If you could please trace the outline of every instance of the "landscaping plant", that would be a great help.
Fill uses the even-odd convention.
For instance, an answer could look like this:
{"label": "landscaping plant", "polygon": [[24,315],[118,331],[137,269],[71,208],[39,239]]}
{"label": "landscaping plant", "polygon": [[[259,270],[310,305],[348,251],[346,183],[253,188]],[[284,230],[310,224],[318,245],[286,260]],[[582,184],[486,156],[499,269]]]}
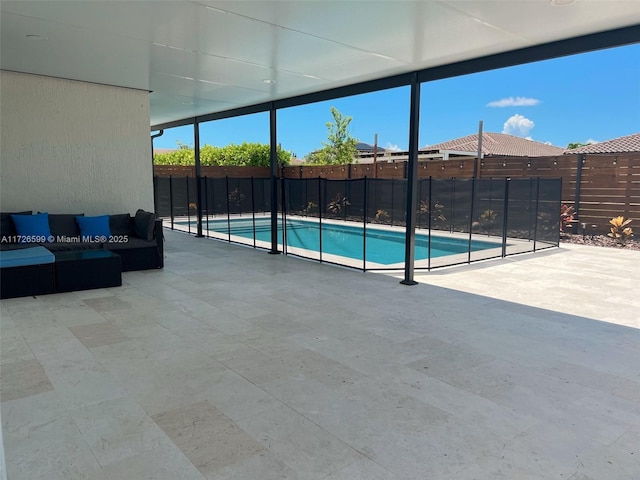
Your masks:
{"label": "landscaping plant", "polygon": [[497,213],[491,209],[487,209],[481,214],[479,218],[479,222],[481,227],[488,228],[494,225],[496,221],[497,217]]}
{"label": "landscaping plant", "polygon": [[565,229],[574,219],[574,208],[565,204],[562,204],[560,210],[560,232],[565,234]]}
{"label": "landscaping plant", "polygon": [[339,214],[343,208],[350,206],[350,202],[348,201],[347,197],[341,196],[343,195],[339,193],[328,203],[327,208],[331,213],[335,214]]}
{"label": "landscaping plant", "polygon": [[375,221],[376,223],[387,224],[390,222],[390,218],[389,214],[385,210],[379,209],[378,209],[375,216]]}
{"label": "landscaping plant", "polygon": [[310,200],[305,208],[303,208],[302,213],[307,216],[316,212],[317,212],[317,207],[319,206],[315,203],[311,201]]}
{"label": "landscaping plant", "polygon": [[[444,205],[437,200],[432,204],[432,214],[431,216],[432,226],[441,225],[446,222],[446,218],[443,213],[444,211]],[[429,202],[422,200],[419,205],[418,210],[419,214],[423,215],[427,215],[430,213],[430,209]]]}
{"label": "landscaping plant", "polygon": [[625,220],[623,216],[619,216],[610,220],[609,223],[611,224],[610,233],[607,235],[612,238],[617,240],[623,246],[626,242],[633,234],[632,228],[627,226],[631,223],[632,219],[627,219]]}
{"label": "landscaping plant", "polygon": [[239,188],[235,188],[235,189],[228,193],[228,199],[229,203],[235,205],[237,209],[239,209],[243,200],[245,199],[245,195],[241,192]]}

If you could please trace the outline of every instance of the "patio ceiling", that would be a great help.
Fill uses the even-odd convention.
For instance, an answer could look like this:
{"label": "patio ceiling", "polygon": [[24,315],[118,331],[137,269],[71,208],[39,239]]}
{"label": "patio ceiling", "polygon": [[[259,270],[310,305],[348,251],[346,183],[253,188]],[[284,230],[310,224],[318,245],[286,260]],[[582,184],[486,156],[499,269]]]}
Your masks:
{"label": "patio ceiling", "polygon": [[214,113],[472,59],[639,24],[640,10],[636,1],[537,0],[507,1],[472,0],[412,1],[183,1],[3,1],[0,5],[1,69],[152,91],[150,92],[151,126],[199,115]]}

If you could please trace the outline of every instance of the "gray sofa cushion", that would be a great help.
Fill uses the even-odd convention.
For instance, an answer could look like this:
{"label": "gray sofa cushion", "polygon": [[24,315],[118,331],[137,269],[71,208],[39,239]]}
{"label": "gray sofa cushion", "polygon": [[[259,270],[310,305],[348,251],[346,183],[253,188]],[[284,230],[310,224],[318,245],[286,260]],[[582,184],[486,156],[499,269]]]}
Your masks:
{"label": "gray sofa cushion", "polygon": [[[6,212],[0,213],[0,241],[3,243],[8,243],[8,238],[17,235],[16,229],[12,219],[11,220],[11,215],[14,214],[31,215],[33,211],[24,211],[20,212]],[[2,237],[6,237],[4,241],[2,241]]]}
{"label": "gray sofa cushion", "polygon": [[55,237],[61,236],[76,237],[80,235],[80,231],[75,218],[77,216],[82,216],[85,214],[49,214],[49,223],[51,234]]}
{"label": "gray sofa cushion", "polygon": [[132,235],[131,221],[131,217],[129,213],[124,214],[110,215],[109,218],[109,223],[112,236],[125,235]]}
{"label": "gray sofa cushion", "polygon": [[139,209],[136,213],[134,220],[134,230],[137,236],[148,241],[152,241],[154,236],[155,220],[155,215],[156,214]]}

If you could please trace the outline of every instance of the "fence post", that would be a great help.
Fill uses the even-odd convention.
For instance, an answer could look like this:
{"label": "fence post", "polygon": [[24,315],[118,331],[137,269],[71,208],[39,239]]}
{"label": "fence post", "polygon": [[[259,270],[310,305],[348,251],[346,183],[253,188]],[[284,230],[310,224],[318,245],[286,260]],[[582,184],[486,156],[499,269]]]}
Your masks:
{"label": "fence post", "polygon": [[173,186],[172,175],[169,175],[169,193],[170,207],[171,229],[174,230],[174,219],[173,198]]}
{"label": "fence post", "polygon": [[186,177],[185,175],[186,185],[186,195],[187,211],[188,231],[189,235],[191,233],[191,229],[190,218],[191,217],[190,213],[189,196],[190,198],[189,185],[189,179],[188,174]]}
{"label": "fence post", "polygon": [[347,213],[348,208],[349,200],[348,200],[351,195],[350,181],[346,180],[345,182],[344,180],[345,192],[345,196],[343,201],[344,205],[343,214],[343,221],[347,220]]}
{"label": "fence post", "polygon": [[[563,178],[561,177],[559,178],[560,186],[560,193],[557,204],[557,211],[559,212],[561,208],[562,204],[562,199],[561,201],[562,194],[562,190]],[[556,233],[555,238],[556,242],[556,246],[559,246],[560,242],[560,230],[558,225],[558,228],[555,228]],[[560,221],[559,214],[556,218],[559,223]]]}
{"label": "fence post", "polygon": [[256,248],[256,237],[255,214],[255,198],[254,177],[252,176],[250,177],[251,181],[251,199],[252,217],[253,239],[253,247]]}
{"label": "fence post", "polygon": [[284,177],[282,177],[280,182],[281,186],[281,199],[282,221],[282,233],[283,253],[287,256],[287,218],[286,195],[286,181]]}
{"label": "fence post", "polygon": [[391,185],[391,208],[390,223],[392,227],[394,223],[394,185],[395,181],[394,179],[390,179]]}
{"label": "fence post", "polygon": [[230,214],[229,193],[229,179],[228,175],[225,176],[226,190],[226,195],[225,199],[227,211],[227,223],[228,237],[228,241],[231,242],[231,237],[230,218]]}
{"label": "fence post", "polygon": [[579,218],[580,214],[579,210],[580,206],[581,187],[582,173],[586,155],[584,154],[578,154],[578,161],[576,177],[575,202],[574,203],[575,217]]}
{"label": "fence post", "polygon": [[[323,201],[322,194],[322,178],[318,175],[318,196],[319,204],[318,208],[319,222],[319,260],[322,264],[322,206],[322,199]],[[325,182],[325,188],[326,186],[326,180]]]}
{"label": "fence post", "polygon": [[540,182],[539,176],[537,179],[535,208],[534,231],[534,240],[533,251],[536,252],[537,241],[538,221],[539,210]]}
{"label": "fence post", "polygon": [[508,221],[508,212],[509,194],[509,190],[510,178],[506,177],[505,180],[503,210],[504,208],[503,215],[503,221],[502,244],[502,257],[504,258],[506,255],[506,243],[508,227],[507,225]]}
{"label": "fence post", "polygon": [[209,231],[209,206],[208,199],[209,201],[208,188],[208,177],[206,176],[204,177],[205,193],[205,202],[206,222],[206,226],[207,234],[208,238],[210,236]]}
{"label": "fence post", "polygon": [[469,231],[468,252],[468,263],[471,263],[472,241],[473,220],[475,203],[476,178],[475,175],[471,180],[472,184],[471,189],[471,200],[470,204],[469,225]]}
{"label": "fence post", "polygon": [[450,217],[449,228],[450,232],[448,233],[453,233],[454,228],[455,216],[455,203],[456,198],[455,177],[451,177],[451,200]]}
{"label": "fence post", "polygon": [[433,216],[432,209],[433,209],[432,202],[432,176],[429,176],[429,188],[428,205],[429,209],[428,216],[428,234],[427,257],[427,270],[430,271],[431,269],[431,250],[432,216]]}
{"label": "fence post", "polygon": [[366,271],[366,234],[368,207],[368,182],[366,174],[364,180],[364,199],[363,204],[364,208],[363,223],[363,272]]}

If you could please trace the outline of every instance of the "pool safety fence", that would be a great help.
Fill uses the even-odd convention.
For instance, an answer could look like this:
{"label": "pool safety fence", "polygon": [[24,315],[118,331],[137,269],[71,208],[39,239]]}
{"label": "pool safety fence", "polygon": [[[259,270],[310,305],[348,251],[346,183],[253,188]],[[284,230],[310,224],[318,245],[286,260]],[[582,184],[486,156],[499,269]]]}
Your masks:
{"label": "pool safety fence", "polygon": [[[561,179],[460,178],[438,179],[429,177],[419,179],[417,193],[415,270],[428,269],[529,252],[558,246],[562,183]],[[278,252],[364,270],[395,270],[404,268],[404,261],[378,250],[404,249],[406,219],[407,183],[406,179],[379,179],[369,178],[334,180],[322,178],[300,179],[282,178],[277,181]],[[204,236],[265,249],[271,249],[271,195],[272,183],[270,178],[200,178],[201,199],[197,194],[197,179],[189,176],[179,177],[154,177],[156,213],[164,219],[166,227],[196,234],[199,221]],[[451,246],[451,252],[441,251],[443,243]]]}

